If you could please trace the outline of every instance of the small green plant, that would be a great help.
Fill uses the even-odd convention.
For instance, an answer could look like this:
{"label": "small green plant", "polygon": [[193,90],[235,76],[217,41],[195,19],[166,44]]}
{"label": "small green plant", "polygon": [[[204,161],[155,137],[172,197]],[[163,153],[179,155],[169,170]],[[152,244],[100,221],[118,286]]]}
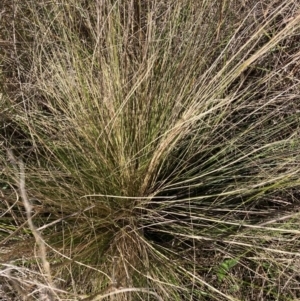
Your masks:
{"label": "small green plant", "polygon": [[226,259],[219,265],[216,271],[217,273],[218,281],[221,282],[222,282],[224,278],[228,275],[231,269],[238,264],[238,260],[236,259]]}

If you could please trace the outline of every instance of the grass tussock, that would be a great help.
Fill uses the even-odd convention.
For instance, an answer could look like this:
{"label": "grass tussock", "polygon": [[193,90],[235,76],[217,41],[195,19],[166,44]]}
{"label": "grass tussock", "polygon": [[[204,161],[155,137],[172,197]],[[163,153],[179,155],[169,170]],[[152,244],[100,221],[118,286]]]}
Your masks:
{"label": "grass tussock", "polygon": [[65,300],[228,300],[295,300],[299,298],[299,183],[300,160],[299,153],[299,50],[298,43],[300,20],[298,1],[153,1],[134,0],[130,1],[5,1],[0,4],[1,16],[0,60],[1,64],[0,124],[1,220],[0,225],[1,257],[0,284],[10,298]]}

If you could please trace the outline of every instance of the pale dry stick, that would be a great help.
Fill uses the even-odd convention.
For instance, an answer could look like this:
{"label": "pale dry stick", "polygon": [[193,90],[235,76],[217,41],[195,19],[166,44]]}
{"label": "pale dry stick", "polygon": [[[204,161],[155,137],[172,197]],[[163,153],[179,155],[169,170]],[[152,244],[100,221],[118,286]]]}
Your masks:
{"label": "pale dry stick", "polygon": [[10,161],[14,166],[17,170],[19,164],[19,179],[18,183],[17,183],[19,187],[20,193],[26,212],[27,221],[30,229],[31,230],[37,244],[39,250],[43,268],[49,285],[53,293],[54,286],[51,274],[50,265],[47,259],[46,248],[45,243],[40,233],[33,223],[32,214],[31,216],[32,210],[32,206],[29,201],[28,198],[25,187],[25,174],[24,165],[21,160],[17,161],[13,154],[11,150],[6,150]]}

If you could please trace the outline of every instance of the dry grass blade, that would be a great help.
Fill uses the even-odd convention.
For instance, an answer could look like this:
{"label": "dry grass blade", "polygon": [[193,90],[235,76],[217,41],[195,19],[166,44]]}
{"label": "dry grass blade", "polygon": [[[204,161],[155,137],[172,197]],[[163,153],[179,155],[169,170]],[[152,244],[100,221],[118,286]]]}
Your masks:
{"label": "dry grass blade", "polygon": [[28,199],[26,191],[25,182],[25,172],[24,163],[21,161],[16,159],[12,151],[9,148],[7,151],[9,161],[15,166],[16,172],[19,168],[19,179],[18,184],[20,192],[21,197],[26,211],[27,222],[32,233],[34,237],[39,250],[39,255],[42,262],[43,271],[45,275],[48,282],[49,288],[53,290],[54,286],[51,274],[50,265],[47,259],[47,255],[46,246],[39,230],[35,226],[33,222],[32,216],[32,212],[33,208],[31,204]]}

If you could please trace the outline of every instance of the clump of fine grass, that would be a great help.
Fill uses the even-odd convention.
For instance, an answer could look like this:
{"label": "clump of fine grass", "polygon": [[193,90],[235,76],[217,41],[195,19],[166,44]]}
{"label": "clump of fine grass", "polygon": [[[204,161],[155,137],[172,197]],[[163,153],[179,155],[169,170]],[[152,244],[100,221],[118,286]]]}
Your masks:
{"label": "clump of fine grass", "polygon": [[[35,208],[34,223],[45,241],[52,274],[60,288],[71,288],[73,295],[88,295],[93,299],[110,294],[112,289],[119,290],[115,297],[121,300],[143,300],[147,294],[148,300],[250,300],[254,296],[258,299],[299,298],[299,292],[293,288],[299,276],[299,245],[295,239],[298,234],[299,144],[299,93],[296,37],[299,32],[300,19],[297,4],[290,1],[247,4],[208,1],[174,1],[170,3],[134,1],[105,1],[88,3],[65,0],[58,3],[16,2],[12,8],[13,24],[13,47],[2,52],[3,96],[3,128],[1,132],[6,148],[24,161],[27,193]],[[6,225],[12,221],[16,231],[26,230],[24,208],[14,197],[18,194],[14,183],[19,178],[3,151],[1,155],[2,183]],[[15,57],[14,66],[7,58],[10,51]]]}

